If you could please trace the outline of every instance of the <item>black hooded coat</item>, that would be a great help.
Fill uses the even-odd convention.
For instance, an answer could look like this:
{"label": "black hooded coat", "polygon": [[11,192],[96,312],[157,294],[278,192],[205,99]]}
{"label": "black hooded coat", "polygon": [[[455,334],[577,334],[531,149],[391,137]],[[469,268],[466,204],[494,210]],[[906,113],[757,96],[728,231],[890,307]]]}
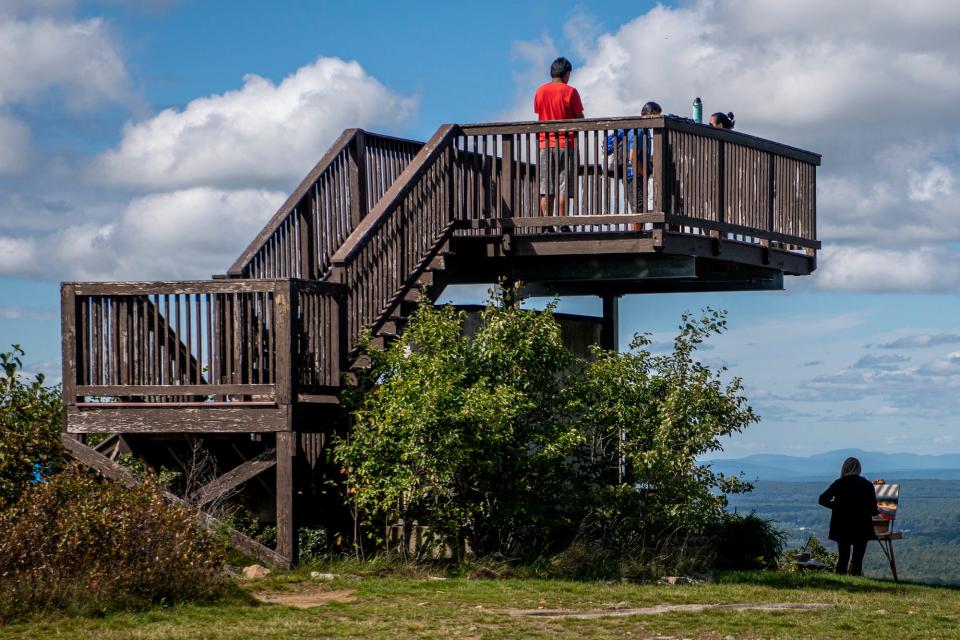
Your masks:
{"label": "black hooded coat", "polygon": [[835,480],[826,491],[819,496],[819,504],[832,510],[828,539],[839,542],[851,543],[875,539],[872,517],[879,513],[873,483],[859,475],[847,475]]}

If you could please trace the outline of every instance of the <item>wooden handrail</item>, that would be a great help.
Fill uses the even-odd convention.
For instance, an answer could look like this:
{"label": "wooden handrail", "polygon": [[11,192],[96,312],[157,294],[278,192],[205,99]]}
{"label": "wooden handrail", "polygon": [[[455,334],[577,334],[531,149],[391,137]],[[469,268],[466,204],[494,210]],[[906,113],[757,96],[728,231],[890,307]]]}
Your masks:
{"label": "wooden handrail", "polygon": [[332,261],[335,267],[344,267],[349,259],[370,242],[376,231],[395,210],[398,204],[409,191],[418,179],[442,152],[446,151],[458,130],[457,125],[446,124],[441,126],[423,147],[415,159],[394,183],[376,206],[351,234],[333,256]]}
{"label": "wooden handrail", "polygon": [[696,123],[684,118],[673,116],[631,116],[605,118],[562,120],[463,124],[459,126],[465,136],[552,132],[579,132],[601,130],[634,129],[666,129],[693,133],[702,137],[725,140],[753,148],[774,153],[819,166],[821,162],[821,155],[795,147],[737,131],[731,131]]}
{"label": "wooden handrail", "polygon": [[321,159],[300,183],[258,234],[228,270],[226,274],[236,278],[242,277],[250,261],[266,241],[293,212],[295,208],[307,194],[320,177],[330,166],[336,157],[352,143],[359,129],[353,128],[344,130]]}
{"label": "wooden handrail", "polygon": [[298,392],[317,393],[338,384],[340,373],[341,309],[345,288],[335,283],[286,279],[155,282],[66,283],[62,284],[64,401],[68,406],[77,404],[77,397],[141,398],[144,405],[173,401],[182,404],[198,400],[192,396],[243,401],[245,396],[270,395],[280,404],[290,404]]}
{"label": "wooden handrail", "polygon": [[346,350],[352,351],[363,328],[377,325],[410,288],[414,286],[426,264],[453,230],[456,213],[454,205],[454,159],[456,150],[453,143],[458,131],[456,125],[443,125],[427,142],[411,163],[333,256],[330,279],[346,286]]}
{"label": "wooden handrail", "polygon": [[346,129],[267,223],[227,272],[228,277],[296,277],[314,279],[322,277],[329,267],[329,258],[340,242],[366,216],[371,201],[375,202],[422,146],[422,142],[366,132],[361,129]]}

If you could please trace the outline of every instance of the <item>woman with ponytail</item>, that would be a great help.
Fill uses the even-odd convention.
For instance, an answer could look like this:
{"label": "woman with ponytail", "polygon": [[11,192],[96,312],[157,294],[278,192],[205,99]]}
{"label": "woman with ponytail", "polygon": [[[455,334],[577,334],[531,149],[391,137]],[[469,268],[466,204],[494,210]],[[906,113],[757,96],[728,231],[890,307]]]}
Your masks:
{"label": "woman with ponytail", "polygon": [[710,126],[730,130],[734,129],[735,119],[733,112],[722,113],[721,111],[710,115],[709,122]]}

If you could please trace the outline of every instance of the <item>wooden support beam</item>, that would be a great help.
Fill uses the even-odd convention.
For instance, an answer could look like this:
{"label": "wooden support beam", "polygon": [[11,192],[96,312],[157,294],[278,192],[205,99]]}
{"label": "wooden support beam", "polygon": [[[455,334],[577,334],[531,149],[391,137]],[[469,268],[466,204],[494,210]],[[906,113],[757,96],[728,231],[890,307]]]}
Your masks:
{"label": "wooden support beam", "polygon": [[[164,491],[163,496],[172,503],[194,510],[204,528],[212,532],[226,530],[232,546],[237,550],[270,565],[285,567],[291,566],[291,558],[281,555],[230,527],[204,511],[195,509],[181,498],[170,492]],[[135,487],[142,483],[130,471],[91,448],[78,442],[65,434],[62,439],[67,454],[78,462],[96,471],[106,478],[115,481],[128,488]]]}
{"label": "wooden support beam", "polygon": [[160,433],[165,432],[188,433],[256,433],[280,431],[288,428],[288,410],[284,407],[278,407],[271,403],[251,403],[210,403],[166,405],[157,407],[139,403],[100,403],[83,407],[67,406],[67,429],[69,433]]}
{"label": "wooden support beam", "polygon": [[604,294],[602,297],[602,304],[603,314],[601,332],[601,346],[603,349],[615,351],[619,350],[619,300],[620,296],[611,294]]}
{"label": "wooden support beam", "polygon": [[296,453],[297,433],[292,431],[276,433],[276,534],[277,544],[276,553],[295,562],[297,557],[297,540],[293,509],[293,466]]}
{"label": "wooden support beam", "polygon": [[276,463],[276,449],[270,449],[242,463],[228,472],[218,477],[199,489],[190,497],[190,501],[196,506],[201,508],[266,470],[272,468]]}

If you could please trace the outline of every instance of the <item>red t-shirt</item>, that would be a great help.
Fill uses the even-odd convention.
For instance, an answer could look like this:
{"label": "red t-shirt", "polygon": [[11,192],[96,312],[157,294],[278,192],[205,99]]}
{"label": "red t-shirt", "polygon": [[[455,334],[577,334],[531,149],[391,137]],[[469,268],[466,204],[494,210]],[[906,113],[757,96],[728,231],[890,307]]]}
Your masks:
{"label": "red t-shirt", "polygon": [[[539,87],[535,94],[534,109],[540,121],[568,119],[576,117],[584,111],[580,96],[576,89],[562,82],[550,82]],[[561,136],[559,140],[559,146],[565,147],[573,144],[574,135],[571,131],[565,136]],[[547,147],[547,133],[540,133],[540,148]],[[550,135],[549,147],[557,146],[556,135]]]}

